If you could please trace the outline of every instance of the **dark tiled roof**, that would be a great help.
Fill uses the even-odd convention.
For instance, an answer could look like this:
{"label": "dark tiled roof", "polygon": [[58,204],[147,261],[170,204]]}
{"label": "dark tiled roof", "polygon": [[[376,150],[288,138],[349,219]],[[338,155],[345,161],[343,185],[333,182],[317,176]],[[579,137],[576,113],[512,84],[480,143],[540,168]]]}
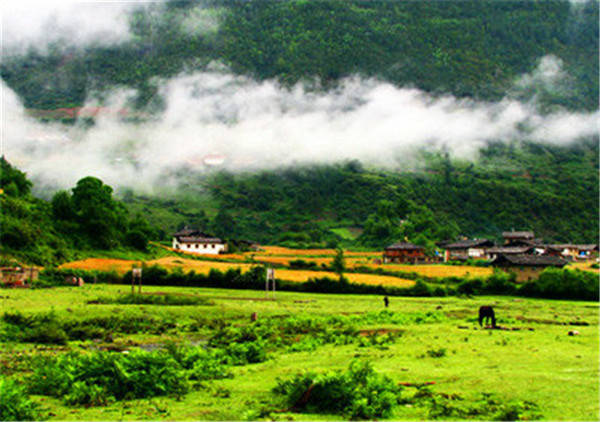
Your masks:
{"label": "dark tiled roof", "polygon": [[534,233],[530,231],[511,231],[509,232],[503,232],[502,235],[505,238],[520,238],[533,239],[534,237]]}
{"label": "dark tiled roof", "polygon": [[223,243],[221,239],[219,238],[212,237],[194,236],[179,236],[178,235],[177,240],[182,243]]}
{"label": "dark tiled roof", "polygon": [[522,254],[524,255],[500,255],[492,261],[492,265],[502,265],[502,264],[510,266],[549,266],[562,267],[568,264],[570,262],[560,257],[550,256],[528,255]]}
{"label": "dark tiled roof", "polygon": [[494,246],[494,244],[491,240],[485,239],[468,239],[447,244],[443,247],[446,249],[464,249],[472,247],[481,246]]}
{"label": "dark tiled roof", "polygon": [[193,229],[186,227],[185,228],[173,234],[174,237],[185,236],[189,236],[194,235],[200,233],[200,231],[196,229]]}
{"label": "dark tiled roof", "polygon": [[422,250],[425,248],[411,243],[404,243],[400,242],[391,245],[385,248],[386,252],[388,250]]}
{"label": "dark tiled roof", "polygon": [[487,252],[493,254],[525,254],[525,253],[534,249],[532,246],[518,246],[512,247],[508,246],[510,247],[496,247],[487,249]]}
{"label": "dark tiled roof", "polygon": [[583,250],[584,251],[589,250],[589,251],[598,249],[598,245],[594,244],[550,244],[552,245],[547,245],[547,247],[554,250],[573,249]]}

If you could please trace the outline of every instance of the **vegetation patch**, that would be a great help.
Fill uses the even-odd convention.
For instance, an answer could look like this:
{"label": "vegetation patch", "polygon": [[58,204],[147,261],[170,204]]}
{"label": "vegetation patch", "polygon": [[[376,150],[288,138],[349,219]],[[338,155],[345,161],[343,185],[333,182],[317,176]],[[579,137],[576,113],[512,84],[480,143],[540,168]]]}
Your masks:
{"label": "vegetation patch", "polygon": [[53,312],[26,315],[18,312],[5,312],[2,317],[3,329],[0,333],[0,340],[20,342],[64,345],[70,340],[109,339],[113,333],[122,333],[126,334],[143,333],[161,334],[168,330],[176,327],[176,323],[168,319],[159,319],[148,316],[118,315],[102,316],[93,317],[81,320],[68,320],[60,318]]}
{"label": "vegetation patch", "polygon": [[4,377],[0,377],[0,420],[7,421],[42,420],[42,415],[37,404],[30,399],[24,387],[13,380]]}
{"label": "vegetation patch", "polygon": [[289,409],[300,412],[312,412],[335,413],[354,420],[364,420],[389,417],[393,408],[397,405],[401,390],[391,379],[374,371],[372,365],[367,361],[353,361],[346,372],[331,371],[320,373],[311,372],[299,374],[289,380],[279,381],[273,392],[282,397]]}
{"label": "vegetation patch", "polygon": [[135,350],[127,354],[105,352],[79,353],[71,353],[54,357],[37,356],[33,362],[33,374],[27,378],[30,393],[52,396],[62,398],[67,405],[104,405],[113,400],[140,398],[168,395],[181,396],[189,390],[186,374],[181,365],[169,354],[163,351],[149,352]]}
{"label": "vegetation patch", "polygon": [[90,304],[114,304],[137,305],[150,305],[173,306],[207,306],[215,304],[211,301],[202,297],[187,295],[188,296],[169,294],[130,294],[114,297],[107,296],[98,298],[87,303]]}

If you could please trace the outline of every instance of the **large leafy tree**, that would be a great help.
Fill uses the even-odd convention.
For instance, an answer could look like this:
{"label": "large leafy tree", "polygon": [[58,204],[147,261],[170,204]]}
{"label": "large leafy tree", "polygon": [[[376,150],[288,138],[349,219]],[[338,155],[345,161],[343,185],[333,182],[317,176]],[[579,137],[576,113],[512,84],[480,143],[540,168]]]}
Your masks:
{"label": "large leafy tree", "polygon": [[10,196],[26,196],[30,191],[32,184],[26,177],[26,174],[15,168],[2,156],[0,159],[0,187],[4,192],[6,194]]}
{"label": "large leafy tree", "polygon": [[123,207],[112,198],[112,188],[104,184],[101,180],[94,177],[86,177],[77,182],[76,188],[73,188],[72,201],[77,221],[79,222],[82,231],[86,234],[91,245],[103,248],[109,248],[118,244],[126,229],[125,220],[126,213]]}

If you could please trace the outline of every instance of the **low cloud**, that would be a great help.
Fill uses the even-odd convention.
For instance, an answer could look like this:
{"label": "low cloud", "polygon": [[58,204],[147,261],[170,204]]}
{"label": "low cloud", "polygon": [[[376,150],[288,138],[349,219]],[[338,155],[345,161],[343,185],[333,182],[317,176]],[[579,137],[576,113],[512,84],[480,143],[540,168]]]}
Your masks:
{"label": "low cloud", "polygon": [[208,171],[216,166],[235,170],[260,169],[307,163],[328,163],[353,159],[395,169],[415,150],[423,147],[442,148],[459,157],[476,158],[478,150],[488,142],[527,139],[543,142],[563,144],[598,133],[598,113],[570,113],[562,111],[548,115],[540,114],[532,103],[509,99],[494,103],[458,99],[451,96],[434,98],[419,90],[400,88],[379,81],[350,78],[343,81],[336,90],[325,92],[311,92],[298,85],[292,89],[283,88],[273,81],[258,82],[217,69],[158,82],[165,106],[164,111],[155,116],[141,116],[142,123],[132,123],[123,112],[134,93],[126,91],[114,92],[103,105],[105,111],[97,114],[95,125],[87,129],[82,125],[43,124],[28,116],[16,95],[3,84],[3,149],[8,159],[14,161],[39,183],[56,187],[71,187],[81,176],[94,175],[114,186],[150,190],[154,186],[178,180],[172,175],[192,171]]}
{"label": "low cloud", "polygon": [[63,42],[70,46],[86,46],[92,44],[108,44],[120,42],[129,39],[129,12],[136,7],[141,7],[144,3],[132,1],[125,2],[84,2],[76,0],[68,0],[43,2],[31,0],[9,0],[2,3],[2,49],[4,53],[13,54],[23,53],[28,48],[33,47],[44,50],[50,43]]}

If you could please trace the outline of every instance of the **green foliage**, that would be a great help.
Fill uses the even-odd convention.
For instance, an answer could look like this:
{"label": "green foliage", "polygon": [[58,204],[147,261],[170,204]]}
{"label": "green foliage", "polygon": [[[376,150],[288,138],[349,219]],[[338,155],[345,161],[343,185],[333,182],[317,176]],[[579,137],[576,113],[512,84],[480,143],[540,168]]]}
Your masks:
{"label": "green foliage", "polygon": [[33,363],[33,372],[27,380],[31,393],[61,397],[69,405],[101,405],[112,399],[141,398],[168,395],[182,396],[190,389],[184,371],[174,358],[166,352],[147,352],[140,350],[133,350],[127,354],[119,354],[107,352],[93,352],[84,354],[70,353],[55,357],[37,357]]}
{"label": "green foliage", "polygon": [[346,372],[336,372],[332,371],[319,374],[309,372],[297,375],[290,380],[280,381],[273,391],[278,394],[283,396],[287,405],[295,411],[337,413],[354,420],[365,420],[389,417],[398,400],[400,389],[390,378],[376,373],[369,362],[353,361]]}
{"label": "green foliage", "polygon": [[15,197],[20,197],[28,195],[33,184],[26,178],[26,174],[10,165],[3,155],[0,159],[0,189],[4,189],[4,194]]}
{"label": "green foliage", "polygon": [[205,298],[196,296],[181,296],[170,294],[129,294],[116,297],[101,297],[91,301],[92,303],[105,304],[141,305],[179,306],[205,306],[214,304],[211,301]]}
{"label": "green foliage", "polygon": [[343,249],[341,248],[337,248],[336,253],[333,260],[331,264],[331,269],[338,275],[340,282],[344,282],[345,278],[344,280],[343,274],[346,269],[346,267]]}
{"label": "green foliage", "polygon": [[10,313],[8,312],[3,314],[2,321],[9,325],[9,329],[3,335],[4,339],[35,343],[65,345],[68,340],[68,336],[54,313],[41,314],[37,315],[24,315],[19,312]]}
{"label": "green foliage", "polygon": [[14,381],[4,377],[0,376],[0,420],[5,421],[19,421],[42,420],[40,411],[37,404],[31,401],[27,395],[25,388]]}
{"label": "green foliage", "polygon": [[60,262],[76,255],[75,249],[87,249],[94,248],[111,249],[126,245],[144,252],[148,252],[148,239],[158,238],[158,231],[153,228],[139,215],[129,221],[125,207],[112,198],[112,189],[97,178],[87,177],[80,180],[70,194],[66,191],[59,191],[54,194],[50,203],[28,195],[32,183],[25,178],[25,174],[14,168],[2,157],[0,162],[3,181],[18,187],[18,192],[0,195],[0,207],[3,211],[0,215],[0,250],[18,257],[24,261],[44,265]]}
{"label": "green foliage", "polygon": [[538,406],[534,403],[527,401],[522,402],[515,400],[507,402],[496,396],[488,393],[483,393],[473,401],[467,401],[459,395],[437,395],[427,391],[421,395],[429,402],[429,418],[445,420],[452,419],[481,419],[499,421],[535,420],[541,417]]}
{"label": "green foliage", "polygon": [[[423,152],[418,161],[421,167],[418,171],[409,173],[369,170],[355,171],[347,164],[300,166],[256,173],[219,173],[209,177],[210,192],[219,210],[223,209],[235,219],[237,235],[264,243],[293,242],[292,246],[305,247],[314,243],[323,247],[332,239],[345,246],[360,246],[381,249],[391,243],[404,240],[423,245],[430,255],[436,253],[434,242],[453,239],[459,234],[471,237],[484,237],[499,240],[502,232],[513,227],[526,227],[548,242],[562,242],[589,243],[598,237],[598,225],[589,223],[597,220],[598,204],[588,192],[598,194],[598,143],[595,137],[566,146],[553,146],[524,142],[512,144],[491,143],[480,150],[480,159],[474,163],[453,160],[441,154]],[[356,240],[339,238],[329,230],[341,224],[363,228],[362,233]],[[564,223],[556,226],[556,220]]]}
{"label": "green foliage", "polygon": [[56,313],[23,314],[19,312],[7,312],[2,315],[3,329],[0,333],[0,340],[4,341],[27,342],[47,344],[57,344],[64,345],[70,340],[84,340],[110,338],[113,333],[121,333],[125,334],[140,333],[161,334],[176,327],[176,323],[170,319],[160,319],[149,316],[115,315],[105,316],[96,316],[79,320],[70,320],[57,317]]}
{"label": "green foliage", "polygon": [[542,272],[537,280],[523,285],[519,290],[520,293],[526,296],[538,297],[556,299],[569,299],[599,301],[599,287],[597,274],[579,270],[548,268]]}

